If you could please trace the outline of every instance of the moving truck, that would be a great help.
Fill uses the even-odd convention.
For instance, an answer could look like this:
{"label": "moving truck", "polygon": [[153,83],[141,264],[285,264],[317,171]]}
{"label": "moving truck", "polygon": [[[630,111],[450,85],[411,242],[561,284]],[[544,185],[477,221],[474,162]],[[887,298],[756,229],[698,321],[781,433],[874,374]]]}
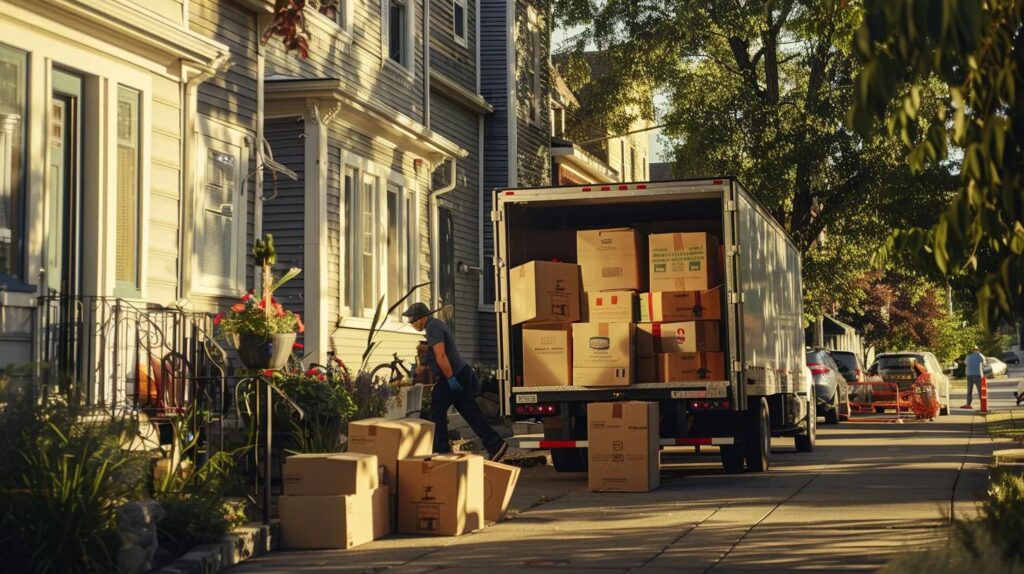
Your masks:
{"label": "moving truck", "polygon": [[[794,437],[798,451],[813,450],[816,423],[814,397],[803,378],[804,350],[800,253],[782,227],[733,177],[710,179],[495,190],[491,218],[494,230],[498,364],[503,413],[517,419],[540,419],[544,424],[543,440],[521,440],[522,448],[550,449],[557,471],[586,471],[587,407],[588,403],[636,400],[658,402],[660,442],[662,446],[718,446],[726,471],[766,471],[770,464],[772,435]],[[615,293],[578,293],[584,308],[596,300],[635,300],[651,306],[645,320],[664,313],[653,305],[669,304],[674,294],[650,293],[651,275],[664,270],[656,245],[699,238],[698,253],[706,249],[715,277],[705,293],[705,315],[718,321],[689,344],[706,345],[716,353],[669,353],[638,358],[657,323],[621,323],[630,315],[613,313],[621,322],[530,323],[511,319],[522,299],[511,292],[529,262],[579,263],[583,234],[608,233],[608,245],[633,229],[635,247],[626,234],[625,250],[639,253],[640,265],[625,264],[626,273],[583,267],[581,291],[587,290],[587,277],[614,277]],[[528,346],[542,340],[546,350],[576,346],[576,360],[558,354],[548,377],[524,377],[524,329]],[[581,353],[622,353],[631,348],[632,362],[615,363],[624,369],[604,372]],[[563,275],[558,279],[559,311],[574,283]],[[701,365],[701,357],[714,357],[713,365]],[[601,265],[616,267],[608,257]]]}

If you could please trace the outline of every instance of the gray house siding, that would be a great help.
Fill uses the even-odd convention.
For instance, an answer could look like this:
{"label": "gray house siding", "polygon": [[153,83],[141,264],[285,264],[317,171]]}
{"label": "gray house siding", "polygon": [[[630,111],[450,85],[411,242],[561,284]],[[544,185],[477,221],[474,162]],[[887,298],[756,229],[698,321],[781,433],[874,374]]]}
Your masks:
{"label": "gray house siding", "polygon": [[[533,1],[517,0],[516,5],[517,28],[522,39],[527,33],[527,14],[528,6],[532,5],[538,13],[541,50],[539,72],[539,91],[537,97],[540,107],[536,123],[523,109],[517,110],[517,187],[542,186],[550,184],[550,140],[551,136],[550,115],[550,88],[551,84],[548,47],[550,43],[547,22],[547,3],[542,0]],[[517,55],[517,80],[520,85],[529,80],[523,72],[527,67],[520,51]],[[520,95],[526,90],[519,90]]]}
{"label": "gray house siding", "polygon": [[467,45],[463,46],[454,39],[454,0],[429,0],[431,21],[431,69],[438,71],[467,89],[476,92],[476,10],[477,0],[466,0],[467,7]]}
{"label": "gray house siding", "polygon": [[[274,152],[274,159],[298,174],[298,181],[279,176],[275,183],[270,173],[266,173],[264,184],[267,196],[277,196],[265,203],[263,213],[263,232],[273,234],[278,254],[278,260],[274,272],[279,275],[285,272],[292,266],[304,267],[304,223],[305,200],[304,171],[305,167],[304,124],[293,117],[269,119],[265,120],[265,137],[271,142]],[[299,278],[282,286],[274,296],[292,312],[304,313],[303,296],[303,283]]]}

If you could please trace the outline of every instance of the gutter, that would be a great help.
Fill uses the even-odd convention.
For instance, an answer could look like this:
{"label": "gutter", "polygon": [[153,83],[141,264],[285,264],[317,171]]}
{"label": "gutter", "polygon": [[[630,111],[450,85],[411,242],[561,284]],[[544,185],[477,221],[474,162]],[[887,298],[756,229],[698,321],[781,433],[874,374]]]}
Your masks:
{"label": "gutter", "polygon": [[450,180],[447,185],[432,192],[429,198],[429,204],[431,223],[431,245],[432,257],[431,261],[432,269],[434,308],[438,307],[440,303],[440,257],[439,234],[440,230],[439,221],[439,197],[452,191],[456,186],[457,158],[452,156],[450,166]]}

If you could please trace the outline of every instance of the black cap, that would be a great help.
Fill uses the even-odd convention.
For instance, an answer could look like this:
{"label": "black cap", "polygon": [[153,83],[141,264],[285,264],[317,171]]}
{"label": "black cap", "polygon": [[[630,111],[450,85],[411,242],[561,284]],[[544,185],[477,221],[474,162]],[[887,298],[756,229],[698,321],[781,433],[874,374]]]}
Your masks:
{"label": "black cap", "polygon": [[418,302],[411,304],[403,314],[403,316],[414,321],[418,319],[431,314],[432,312],[426,304],[422,302]]}

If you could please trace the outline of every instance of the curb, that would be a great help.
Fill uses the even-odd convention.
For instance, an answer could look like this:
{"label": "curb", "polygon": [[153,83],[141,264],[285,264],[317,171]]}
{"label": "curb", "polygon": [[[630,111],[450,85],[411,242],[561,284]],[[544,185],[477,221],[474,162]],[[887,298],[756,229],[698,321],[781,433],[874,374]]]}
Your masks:
{"label": "curb", "polygon": [[276,548],[278,525],[276,519],[269,526],[257,522],[251,523],[230,533],[219,543],[197,546],[173,562],[154,572],[158,574],[213,574],[241,563],[251,558],[263,555]]}

